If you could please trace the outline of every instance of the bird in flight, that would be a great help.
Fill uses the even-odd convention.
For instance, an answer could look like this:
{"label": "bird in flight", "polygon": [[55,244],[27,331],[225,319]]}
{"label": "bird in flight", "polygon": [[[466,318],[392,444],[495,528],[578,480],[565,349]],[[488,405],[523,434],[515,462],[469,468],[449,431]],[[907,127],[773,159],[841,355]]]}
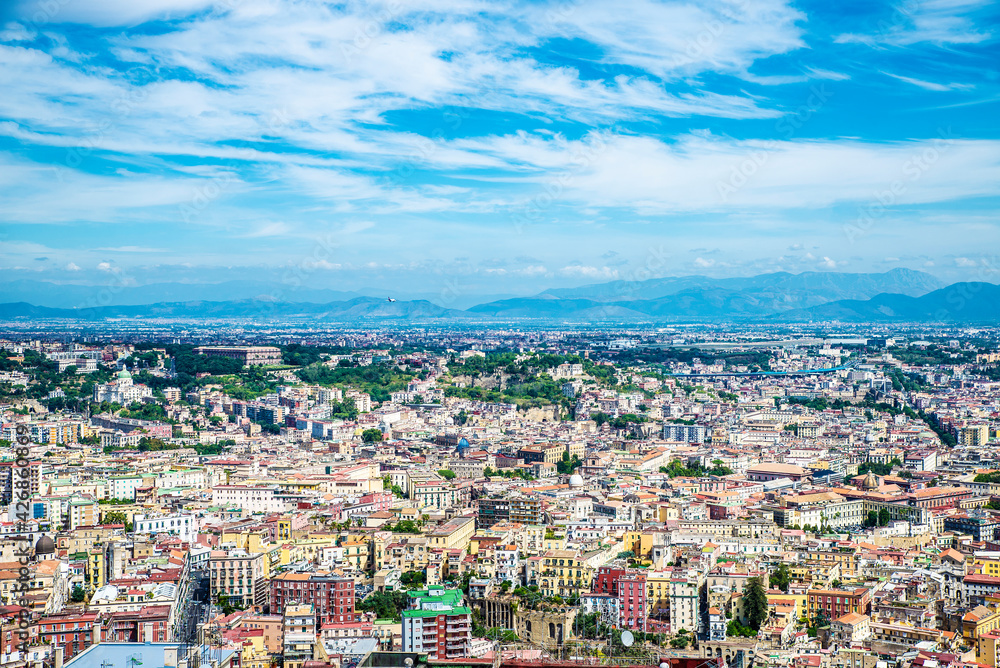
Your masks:
{"label": "bird in flight", "polygon": [[392,302],[396,302],[396,299],[395,299],[391,297],[387,297],[387,301],[391,303]]}

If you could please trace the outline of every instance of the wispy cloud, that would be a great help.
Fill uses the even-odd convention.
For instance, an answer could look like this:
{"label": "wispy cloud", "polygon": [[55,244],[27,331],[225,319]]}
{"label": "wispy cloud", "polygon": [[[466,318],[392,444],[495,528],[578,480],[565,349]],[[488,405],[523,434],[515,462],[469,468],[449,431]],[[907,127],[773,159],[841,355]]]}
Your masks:
{"label": "wispy cloud", "polygon": [[904,82],[917,86],[926,90],[943,92],[955,90],[970,90],[975,87],[970,84],[964,84],[954,83],[944,84],[926,81],[895,74],[889,72],[881,71],[885,75]]}
{"label": "wispy cloud", "polygon": [[[903,0],[836,17],[787,0],[625,0],[621,3],[430,0],[323,3],[306,0],[172,0],[42,3],[22,0],[6,5],[0,36],[0,187],[8,236],[0,253],[4,267],[88,277],[140,265],[147,273],[223,271],[222,267],[279,265],[376,278],[463,275],[507,282],[603,280],[625,275],[634,251],[666,240],[694,250],[676,264],[677,271],[840,268],[852,254],[837,246],[840,226],[898,181],[906,184],[879,219],[869,262],[883,262],[886,246],[899,244],[918,257],[909,221],[932,226],[931,211],[947,218],[951,230],[973,221],[981,227],[951,236],[934,259],[953,268],[996,230],[995,221],[981,221],[1000,199],[1000,146],[987,115],[1000,92],[984,64],[984,46],[994,43],[994,10],[986,0]],[[859,67],[861,44],[879,48],[880,71]],[[954,124],[969,134],[939,150],[939,135]],[[744,247],[763,260],[742,261]]]}

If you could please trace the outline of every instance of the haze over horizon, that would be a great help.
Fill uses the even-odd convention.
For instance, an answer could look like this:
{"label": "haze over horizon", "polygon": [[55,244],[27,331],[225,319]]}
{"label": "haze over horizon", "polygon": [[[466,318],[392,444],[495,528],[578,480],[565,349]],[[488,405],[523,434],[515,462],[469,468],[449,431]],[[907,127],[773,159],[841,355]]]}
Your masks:
{"label": "haze over horizon", "polygon": [[341,292],[375,287],[431,294],[451,289],[465,296],[530,295],[546,289],[667,276],[746,276],[777,271],[883,272],[898,266],[925,271],[943,281],[998,281],[996,206],[1000,195],[1000,91],[996,4],[978,0],[854,3],[763,1],[589,3],[449,2],[324,3],[275,0],[56,1],[24,0],[0,8],[0,196],[3,202],[0,266],[9,280],[136,286],[165,282],[294,281]]}

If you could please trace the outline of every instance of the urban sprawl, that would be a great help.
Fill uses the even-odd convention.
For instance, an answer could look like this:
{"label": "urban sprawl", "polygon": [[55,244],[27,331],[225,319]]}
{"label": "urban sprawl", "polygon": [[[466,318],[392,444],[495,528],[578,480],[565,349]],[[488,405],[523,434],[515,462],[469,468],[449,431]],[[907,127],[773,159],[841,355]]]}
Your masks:
{"label": "urban sprawl", "polygon": [[0,666],[269,668],[489,666],[570,663],[687,667],[943,668],[999,665],[1000,634],[1000,330],[992,328],[854,328],[845,332],[722,327],[609,330],[359,328],[336,330],[188,329],[166,325],[160,330],[104,332],[7,330],[0,343],[0,626]]}

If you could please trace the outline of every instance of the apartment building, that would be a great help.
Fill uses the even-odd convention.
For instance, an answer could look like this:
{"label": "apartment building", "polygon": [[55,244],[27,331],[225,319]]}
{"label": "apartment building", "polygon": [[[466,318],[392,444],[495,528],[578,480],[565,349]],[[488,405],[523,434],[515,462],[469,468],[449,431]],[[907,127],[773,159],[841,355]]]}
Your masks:
{"label": "apartment building", "polygon": [[273,577],[270,584],[270,594],[271,610],[272,614],[283,614],[286,608],[295,605],[309,605],[314,610],[316,629],[331,623],[339,624],[359,621],[360,616],[355,610],[355,594],[354,579],[321,573],[298,573],[286,572]]}
{"label": "apartment building", "polygon": [[456,589],[431,588],[409,592],[411,608],[402,612],[402,652],[426,653],[431,660],[455,659],[467,656],[472,640],[471,632],[472,624],[470,609],[462,604],[462,592]]}
{"label": "apartment building", "polygon": [[228,552],[222,551],[213,551],[209,559],[210,592],[213,599],[223,596],[229,599],[236,606],[246,608],[255,605],[262,606],[267,603],[268,593],[267,583],[265,578],[268,572],[266,553],[252,554],[240,549]]}

